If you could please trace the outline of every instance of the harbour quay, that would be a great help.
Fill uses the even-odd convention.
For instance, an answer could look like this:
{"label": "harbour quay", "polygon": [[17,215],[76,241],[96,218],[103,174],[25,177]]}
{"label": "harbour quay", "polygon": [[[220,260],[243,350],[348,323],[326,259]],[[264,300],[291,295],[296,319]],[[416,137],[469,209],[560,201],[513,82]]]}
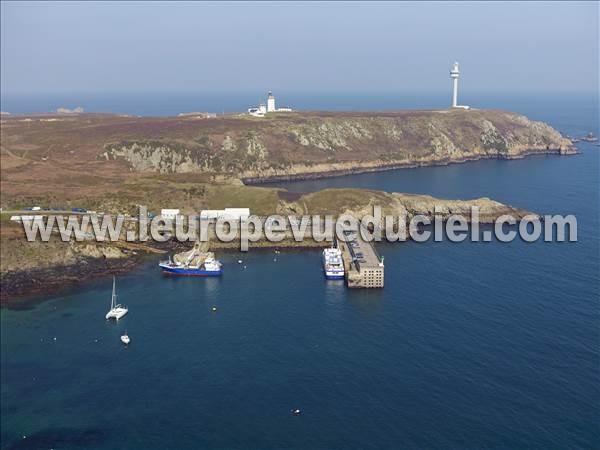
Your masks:
{"label": "harbour quay", "polygon": [[341,250],[346,274],[346,280],[348,288],[384,288],[384,270],[385,268],[383,259],[379,256],[372,243],[364,241],[359,233],[345,231],[347,242],[337,242]]}

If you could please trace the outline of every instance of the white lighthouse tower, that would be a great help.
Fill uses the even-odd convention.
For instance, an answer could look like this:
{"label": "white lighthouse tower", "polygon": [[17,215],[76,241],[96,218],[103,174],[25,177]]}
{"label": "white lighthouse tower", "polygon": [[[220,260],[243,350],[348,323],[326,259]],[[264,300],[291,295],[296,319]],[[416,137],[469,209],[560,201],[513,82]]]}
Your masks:
{"label": "white lighthouse tower", "polygon": [[275,98],[272,93],[271,91],[268,92],[267,103],[267,112],[274,112],[276,111]]}
{"label": "white lighthouse tower", "polygon": [[459,70],[459,66],[458,62],[455,62],[450,72],[450,76],[453,81],[453,86],[452,105],[453,109],[458,107],[458,88]]}

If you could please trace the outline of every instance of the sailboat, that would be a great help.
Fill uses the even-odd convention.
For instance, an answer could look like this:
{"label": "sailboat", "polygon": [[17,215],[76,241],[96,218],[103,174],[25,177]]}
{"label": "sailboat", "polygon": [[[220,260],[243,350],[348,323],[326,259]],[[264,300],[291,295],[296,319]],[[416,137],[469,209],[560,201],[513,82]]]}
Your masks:
{"label": "sailboat", "polygon": [[115,277],[113,277],[113,285],[111,301],[111,308],[106,315],[107,320],[114,318],[114,319],[118,320],[128,313],[128,308],[119,304],[117,304],[116,300],[117,298],[115,282]]}

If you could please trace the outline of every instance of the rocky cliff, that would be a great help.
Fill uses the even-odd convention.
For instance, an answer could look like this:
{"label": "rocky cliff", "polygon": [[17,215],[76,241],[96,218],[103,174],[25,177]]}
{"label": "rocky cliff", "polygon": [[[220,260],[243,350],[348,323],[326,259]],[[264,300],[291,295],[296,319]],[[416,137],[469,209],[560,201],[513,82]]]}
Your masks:
{"label": "rocky cliff", "polygon": [[131,139],[107,143],[102,158],[126,161],[133,172],[184,173],[220,173],[234,175],[245,180],[255,182],[267,179],[297,178],[410,166],[442,164],[485,158],[519,158],[531,153],[547,153],[568,154],[574,151],[571,142],[547,124],[531,120],[519,114],[488,110],[442,110],[438,111],[407,111],[392,113],[313,113],[273,114],[263,119],[240,118],[223,123],[214,122],[214,127],[203,126],[194,138],[164,135],[159,139]]}
{"label": "rocky cliff", "polygon": [[534,153],[568,154],[575,151],[570,142],[549,126],[514,113],[484,110],[444,110],[440,111],[409,111],[378,113],[314,112],[272,114],[262,119],[245,116],[229,116],[216,118],[172,117],[152,118],[94,114],[49,117],[45,116],[2,118],[0,155],[3,222],[0,228],[0,291],[2,300],[9,295],[29,294],[110,272],[126,271],[138,259],[136,255],[153,251],[150,247],[120,242],[110,244],[53,242],[48,244],[24,242],[21,230],[9,220],[10,212],[34,205],[63,210],[78,207],[116,214],[136,214],[138,205],[145,205],[154,213],[167,206],[177,206],[187,215],[202,210],[238,206],[249,207],[254,214],[352,214],[358,216],[371,213],[374,205],[381,205],[385,214],[413,216],[417,214],[431,215],[435,204],[441,204],[444,218],[453,213],[468,213],[470,205],[480,206],[480,220],[487,223],[505,212],[521,218],[527,212],[486,199],[468,200],[437,200],[432,197],[357,189],[325,190],[308,194],[300,194],[274,188],[243,185],[240,181],[260,181],[276,178],[304,178],[417,165],[444,164],[483,158],[517,158]]}

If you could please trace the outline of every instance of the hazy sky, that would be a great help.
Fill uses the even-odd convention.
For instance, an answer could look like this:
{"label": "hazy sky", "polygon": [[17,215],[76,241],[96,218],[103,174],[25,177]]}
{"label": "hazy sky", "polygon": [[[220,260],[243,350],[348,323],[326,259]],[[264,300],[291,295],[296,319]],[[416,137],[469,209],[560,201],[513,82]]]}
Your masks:
{"label": "hazy sky", "polygon": [[227,3],[75,3],[31,3],[1,1],[1,87],[4,94],[29,93],[144,91],[242,91],[248,89],[334,91],[440,91],[448,89],[448,71],[454,59],[461,63],[461,83],[468,83],[470,88],[491,91],[598,91],[598,3],[398,3]]}

